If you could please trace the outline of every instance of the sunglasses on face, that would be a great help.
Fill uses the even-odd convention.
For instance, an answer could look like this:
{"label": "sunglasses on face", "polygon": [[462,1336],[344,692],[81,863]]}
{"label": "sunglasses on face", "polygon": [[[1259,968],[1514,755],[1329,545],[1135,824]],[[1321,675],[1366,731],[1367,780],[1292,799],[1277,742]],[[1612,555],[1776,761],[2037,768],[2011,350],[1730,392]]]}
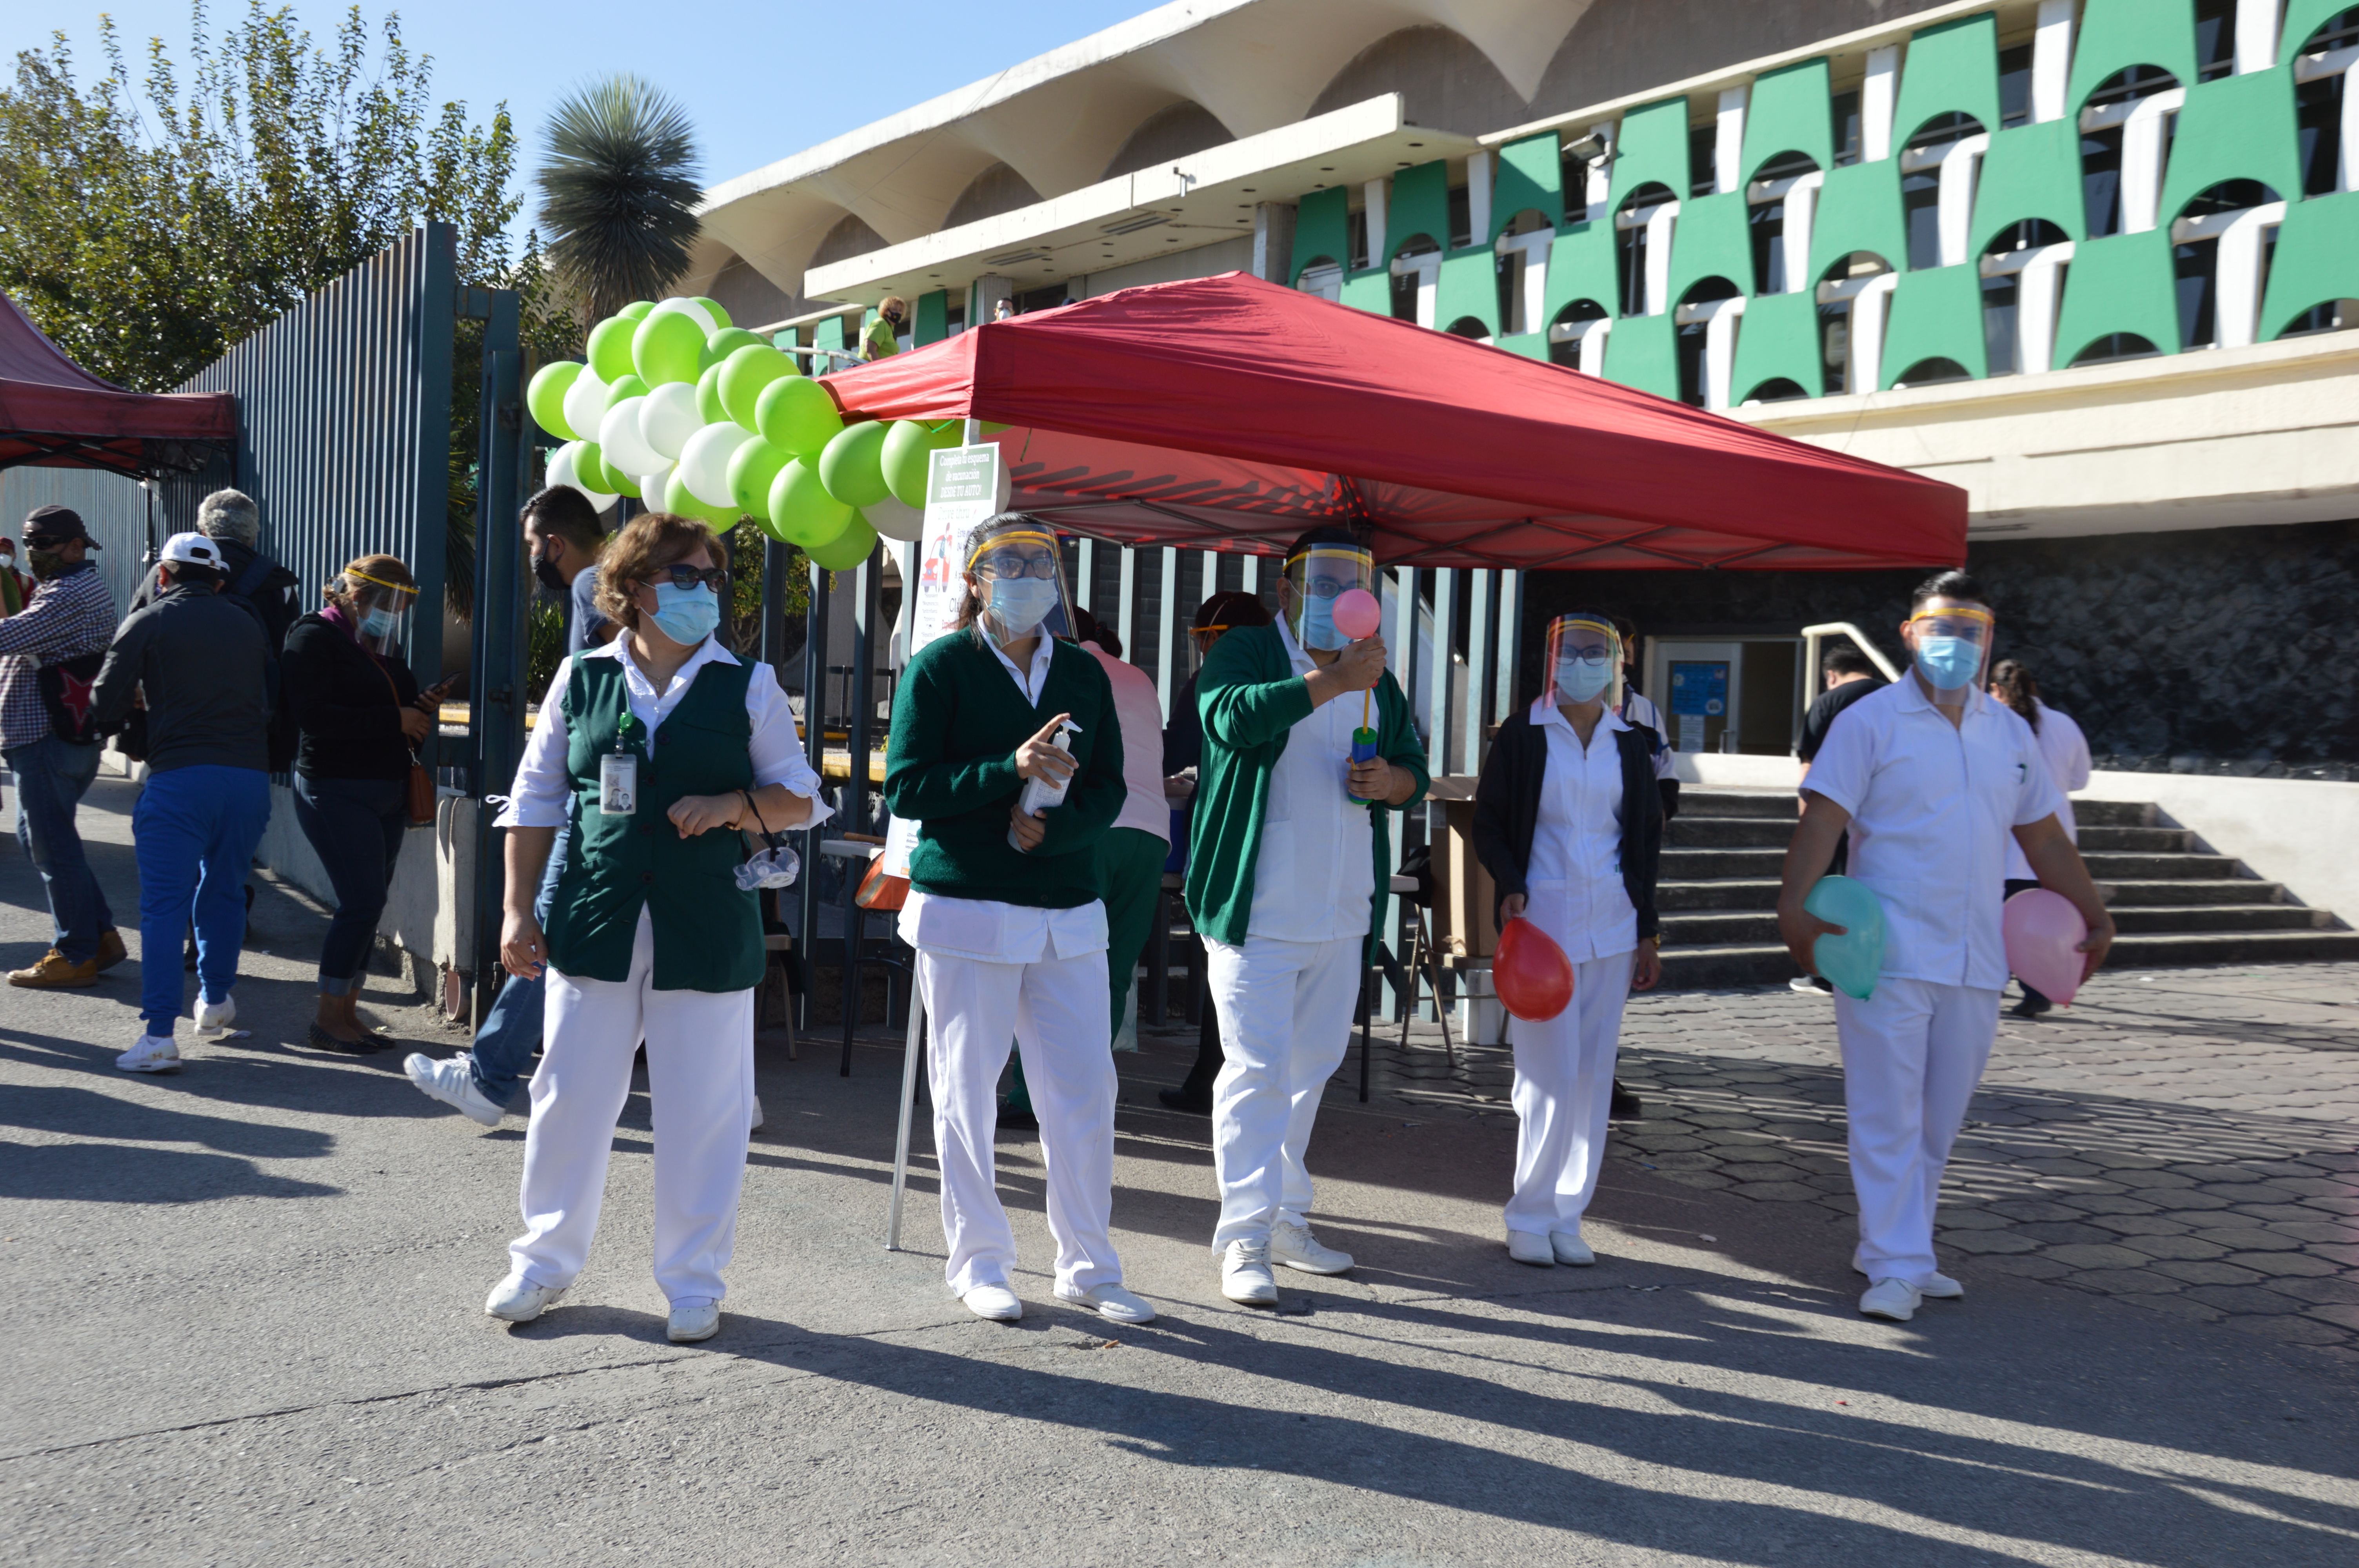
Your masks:
{"label": "sunglasses on face", "polygon": [[1049,553],[1027,554],[1012,550],[1004,550],[986,554],[977,563],[979,577],[994,579],[1014,579],[1027,577],[1042,579],[1054,579],[1057,564],[1056,557]]}
{"label": "sunglasses on face", "polygon": [[666,583],[685,589],[701,584],[719,594],[729,581],[727,572],[720,568],[698,568],[686,563],[674,563],[653,568],[646,581],[648,586],[659,586]]}

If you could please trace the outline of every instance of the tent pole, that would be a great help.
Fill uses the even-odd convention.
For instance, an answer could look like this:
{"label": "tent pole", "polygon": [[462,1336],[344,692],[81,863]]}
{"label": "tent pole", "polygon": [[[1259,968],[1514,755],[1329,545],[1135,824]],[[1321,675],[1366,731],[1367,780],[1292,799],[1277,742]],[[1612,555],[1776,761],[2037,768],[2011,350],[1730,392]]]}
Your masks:
{"label": "tent pole", "polygon": [[902,1212],[908,1162],[919,1060],[923,1039],[925,1012],[921,989],[916,985],[913,967],[912,982],[894,1169],[890,1195],[886,1250],[899,1251]]}

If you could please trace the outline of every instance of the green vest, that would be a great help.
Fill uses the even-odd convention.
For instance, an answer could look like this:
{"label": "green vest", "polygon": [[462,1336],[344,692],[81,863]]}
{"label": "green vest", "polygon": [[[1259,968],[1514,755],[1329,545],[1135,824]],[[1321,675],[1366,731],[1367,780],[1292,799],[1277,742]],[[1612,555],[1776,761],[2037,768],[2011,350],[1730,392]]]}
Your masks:
{"label": "green vest", "polygon": [[549,963],[565,975],[617,983],[627,979],[639,913],[647,908],[653,934],[653,989],[727,993],[758,985],[766,962],[756,892],[737,888],[732,873],[745,856],[740,834],[718,829],[683,839],[666,816],[669,806],[683,796],[723,794],[753,787],[747,692],[751,665],[708,662],[649,742],[644,724],[636,724],[629,750],[639,755],[637,812],[608,816],[600,807],[600,758],[614,751],[619,728],[629,708],[625,673],[619,657],[576,657],[562,704],[569,728],[568,770],[573,784],[571,849],[545,926]]}

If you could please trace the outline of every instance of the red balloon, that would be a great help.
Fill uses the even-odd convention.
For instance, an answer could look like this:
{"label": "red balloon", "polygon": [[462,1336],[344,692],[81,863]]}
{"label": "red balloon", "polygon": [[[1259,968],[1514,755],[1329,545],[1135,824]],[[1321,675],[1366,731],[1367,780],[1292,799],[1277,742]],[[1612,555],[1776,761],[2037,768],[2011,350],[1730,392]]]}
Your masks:
{"label": "red balloon", "polygon": [[1570,1004],[1574,989],[1574,969],[1562,949],[1545,933],[1526,919],[1511,919],[1502,930],[1492,965],[1495,991],[1507,1013],[1530,1022],[1554,1019]]}
{"label": "red balloon", "polygon": [[1381,626],[1381,607],[1375,596],[1364,589],[1354,588],[1337,595],[1332,611],[1334,625],[1349,638],[1359,640],[1375,634]]}

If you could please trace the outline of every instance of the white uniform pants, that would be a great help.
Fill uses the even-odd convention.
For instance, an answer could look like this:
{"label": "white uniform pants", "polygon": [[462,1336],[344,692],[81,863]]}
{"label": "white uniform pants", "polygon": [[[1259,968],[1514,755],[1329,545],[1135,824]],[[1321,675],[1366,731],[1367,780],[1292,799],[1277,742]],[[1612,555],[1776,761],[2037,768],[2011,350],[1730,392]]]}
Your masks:
{"label": "white uniform pants", "polygon": [[1873,1280],[1897,1278],[1921,1286],[1936,1270],[1932,1237],[1939,1192],[1946,1162],[1994,1044],[2001,991],[1885,977],[1864,1002],[1837,991],[1834,1000],[1844,1069],[1850,1164],[1860,1211],[1856,1265]]}
{"label": "white uniform pants", "polygon": [[947,1249],[946,1278],[952,1292],[962,1296],[980,1283],[1005,1283],[1016,1260],[1015,1238],[995,1190],[996,1087],[1014,1039],[1021,1052],[1025,1078],[1039,1125],[1047,1183],[1047,1218],[1058,1249],[1054,1275],[1059,1287],[1082,1290],[1121,1280],[1121,1264],[1109,1238],[1116,1078],[1111,1054],[1107,955],[1103,947],[1071,958],[999,964],[919,949],[916,968],[931,1039],[928,1060]]}
{"label": "white uniform pants", "polygon": [[629,1094],[635,1053],[643,1037],[647,1045],[654,1130],[654,1262],[657,1281],[669,1303],[718,1302],[725,1292],[721,1272],[731,1258],[748,1143],[753,1090],[754,991],[655,990],[650,917],[640,913],[627,979],[613,983],[546,971],[543,1055],[532,1081],[521,1200],[527,1232],[510,1245],[514,1271],[529,1283],[560,1289],[573,1284],[585,1264],[597,1224],[616,1122]]}
{"label": "white uniform pants", "polygon": [[1593,1196],[1607,1139],[1611,1093],[1621,1022],[1636,955],[1627,952],[1576,964],[1573,999],[1555,1019],[1540,1022],[1509,1019],[1515,1071],[1512,1098],[1519,1120],[1514,1195],[1505,1211],[1505,1227],[1511,1232],[1580,1234],[1582,1217]]}
{"label": "white uniform pants", "polygon": [[1213,1086],[1212,1130],[1221,1212],[1213,1243],[1216,1251],[1239,1239],[1265,1240],[1277,1222],[1302,1224],[1314,1200],[1304,1156],[1324,1087],[1348,1049],[1363,970],[1364,938],[1356,935],[1322,943],[1296,943],[1249,935],[1242,947],[1207,938],[1209,987],[1218,1015],[1226,1060]]}

